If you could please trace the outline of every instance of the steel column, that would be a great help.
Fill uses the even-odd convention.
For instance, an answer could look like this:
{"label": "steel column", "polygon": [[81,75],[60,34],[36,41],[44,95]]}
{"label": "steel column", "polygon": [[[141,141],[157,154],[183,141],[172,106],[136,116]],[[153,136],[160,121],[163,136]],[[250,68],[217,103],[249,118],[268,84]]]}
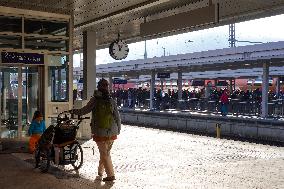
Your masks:
{"label": "steel column", "polygon": [[280,77],[278,77],[280,76],[276,77],[276,94],[277,98],[279,98],[280,90]]}
{"label": "steel column", "polygon": [[177,83],[178,87],[178,100],[182,100],[182,72],[180,71],[178,71],[178,79]]}
{"label": "steel column", "polygon": [[155,82],[155,71],[153,71],[151,72],[151,76],[150,91],[150,110],[153,110],[154,106],[154,96]]}
{"label": "steel column", "polygon": [[110,91],[113,91],[113,80],[111,74],[109,77],[109,87]]}
{"label": "steel column", "polygon": [[22,82],[22,67],[18,67],[18,138],[21,138],[22,136],[22,112],[23,114],[22,107],[22,93],[23,89]]}
{"label": "steel column", "polygon": [[263,71],[262,88],[262,113],[261,117],[264,118],[266,118],[268,115],[268,97],[269,81],[269,63],[264,63],[263,66]]}
{"label": "steel column", "polygon": [[91,31],[84,31],[83,34],[83,98],[84,100],[89,99],[93,94],[95,88],[96,90],[96,33]]}

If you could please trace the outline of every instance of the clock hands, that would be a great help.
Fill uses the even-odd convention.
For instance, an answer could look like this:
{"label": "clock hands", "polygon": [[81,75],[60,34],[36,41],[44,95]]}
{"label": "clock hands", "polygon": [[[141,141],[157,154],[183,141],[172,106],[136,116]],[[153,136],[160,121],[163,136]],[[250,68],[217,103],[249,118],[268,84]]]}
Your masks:
{"label": "clock hands", "polygon": [[127,45],[124,41],[120,40],[115,40],[117,41],[112,42],[109,47],[109,53],[111,57],[117,60],[121,60],[127,57],[128,53],[129,53],[129,49]]}
{"label": "clock hands", "polygon": [[121,51],[123,45],[122,44],[118,44],[119,51]]}

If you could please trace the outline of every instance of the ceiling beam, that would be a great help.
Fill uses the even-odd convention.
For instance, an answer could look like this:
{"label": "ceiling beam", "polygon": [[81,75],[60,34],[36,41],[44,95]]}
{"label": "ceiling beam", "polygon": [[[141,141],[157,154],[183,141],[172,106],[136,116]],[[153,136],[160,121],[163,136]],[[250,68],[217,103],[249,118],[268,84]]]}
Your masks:
{"label": "ceiling beam", "polygon": [[74,27],[75,30],[81,29],[92,26],[93,25],[106,21],[119,17],[135,12],[143,10],[160,4],[163,3],[169,2],[171,0],[150,0],[122,9],[119,10],[103,16],[78,24],[77,23]]}

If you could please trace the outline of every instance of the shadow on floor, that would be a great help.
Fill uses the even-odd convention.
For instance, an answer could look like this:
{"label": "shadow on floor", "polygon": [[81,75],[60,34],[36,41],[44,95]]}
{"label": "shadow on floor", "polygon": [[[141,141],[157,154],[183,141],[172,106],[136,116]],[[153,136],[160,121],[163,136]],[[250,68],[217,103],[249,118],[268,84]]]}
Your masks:
{"label": "shadow on floor", "polygon": [[[70,182],[76,182],[81,183],[84,185],[88,185],[89,187],[93,187],[97,189],[110,189],[116,183],[114,182],[105,182],[107,183],[102,182],[101,178],[97,177],[96,178],[94,181],[86,179],[80,176],[79,172],[76,170],[64,170],[64,167],[58,166],[53,166],[52,164],[47,173],[41,173],[44,174],[50,174],[54,176],[58,179],[70,180]],[[34,158],[24,159],[25,162],[30,164],[33,168],[35,164]],[[83,185],[82,188],[84,188]]]}

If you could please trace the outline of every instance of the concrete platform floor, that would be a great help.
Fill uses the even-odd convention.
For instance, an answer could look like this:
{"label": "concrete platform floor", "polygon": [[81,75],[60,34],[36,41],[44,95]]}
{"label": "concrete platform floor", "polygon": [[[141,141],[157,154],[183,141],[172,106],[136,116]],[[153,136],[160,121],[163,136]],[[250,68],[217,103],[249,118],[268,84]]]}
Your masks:
{"label": "concrete platform floor", "polygon": [[[41,189],[50,188],[99,188],[130,189],[138,188],[153,189],[211,188],[243,188],[247,189],[254,188],[261,188],[265,189],[270,188],[284,188],[284,148],[280,147],[208,137],[154,129],[124,125],[117,141],[115,141],[112,152],[112,157],[116,172],[117,181],[105,184],[105,183],[95,180],[99,156],[94,142],[90,140],[83,143],[84,155],[84,164],[77,174],[69,166],[61,167],[52,167],[50,171],[46,174],[42,174],[39,170],[32,168],[32,156],[24,153],[4,154],[0,154],[0,189],[17,188]],[[92,149],[93,145],[95,147],[94,154]]]}

